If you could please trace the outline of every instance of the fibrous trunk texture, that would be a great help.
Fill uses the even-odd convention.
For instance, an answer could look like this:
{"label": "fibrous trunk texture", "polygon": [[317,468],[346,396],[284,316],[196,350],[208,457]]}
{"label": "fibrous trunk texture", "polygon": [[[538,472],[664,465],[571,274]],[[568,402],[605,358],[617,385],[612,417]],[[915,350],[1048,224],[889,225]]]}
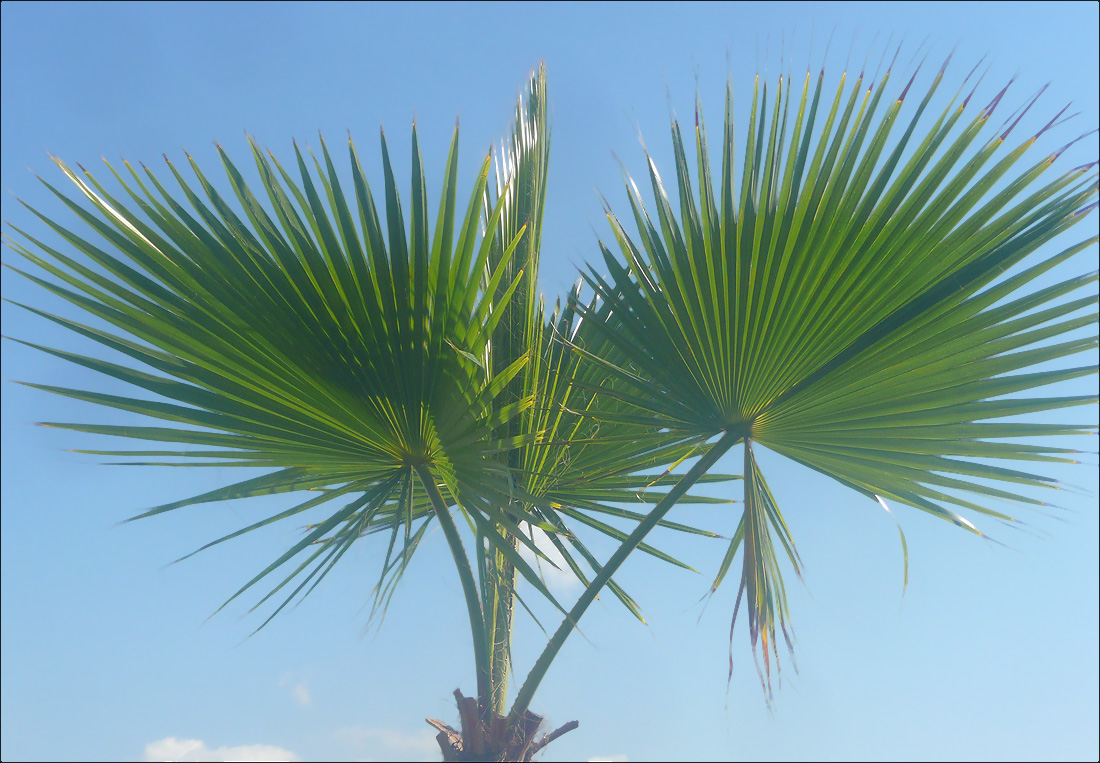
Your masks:
{"label": "fibrous trunk texture", "polygon": [[425,719],[428,723],[439,731],[436,738],[442,752],[444,761],[497,761],[522,762],[531,761],[534,755],[555,739],[579,726],[578,721],[570,721],[553,732],[544,735],[536,741],[535,736],[543,720],[542,716],[526,711],[523,717],[511,723],[508,717],[494,713],[488,726],[480,719],[477,698],[463,696],[457,688],[454,693],[459,711],[461,732],[436,719]]}

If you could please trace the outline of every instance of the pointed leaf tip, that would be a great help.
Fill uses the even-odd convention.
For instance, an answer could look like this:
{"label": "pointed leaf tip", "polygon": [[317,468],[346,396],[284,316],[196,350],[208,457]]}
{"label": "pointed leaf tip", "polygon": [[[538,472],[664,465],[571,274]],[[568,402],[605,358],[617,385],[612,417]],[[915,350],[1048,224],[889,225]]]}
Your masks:
{"label": "pointed leaf tip", "polygon": [[938,75],[944,74],[956,50],[952,50],[948,55],[939,70]]}
{"label": "pointed leaf tip", "polygon": [[[1078,211],[1073,213],[1073,216],[1083,215],[1087,214],[1097,207],[1100,202],[1094,202]],[[1091,434],[1095,435],[1100,434],[1100,433],[1095,432]]]}
{"label": "pointed leaf tip", "polygon": [[983,114],[984,118],[989,118],[993,113],[999,103],[1009,88],[1015,82],[1015,77],[1013,77],[998,93],[983,110]]}
{"label": "pointed leaf tip", "polygon": [[[1079,141],[1099,131],[1100,129],[1094,129],[1084,133],[1073,140],[1066,144],[1053,154],[1053,158],[1056,159],[1062,155],[1066,150]],[[1096,162],[1095,161],[1086,166],[1095,166]]]}
{"label": "pointed leaf tip", "polygon": [[[1000,135],[1000,140],[1003,142],[1032,106],[1036,103],[1038,99],[1049,86],[1050,83],[1046,83],[1036,94],[1026,106],[1022,109],[1020,113],[1008,128]],[[1030,140],[1034,140],[1039,136],[1037,134]]]}
{"label": "pointed leaf tip", "polygon": [[903,102],[909,90],[913,84],[917,75],[919,72],[919,65],[918,70],[914,72],[909,81],[899,96],[897,100],[899,102]]}
{"label": "pointed leaf tip", "polygon": [[1033,136],[1033,140],[1037,139],[1045,132],[1053,126],[1061,116],[1073,104],[1070,102],[1062,109],[1042,128]]}

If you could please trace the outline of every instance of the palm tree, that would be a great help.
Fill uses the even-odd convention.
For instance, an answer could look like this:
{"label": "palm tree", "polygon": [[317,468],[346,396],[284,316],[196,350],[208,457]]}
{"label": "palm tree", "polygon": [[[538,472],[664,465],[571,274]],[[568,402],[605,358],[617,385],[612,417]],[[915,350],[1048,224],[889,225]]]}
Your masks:
{"label": "palm tree", "polygon": [[[631,409],[617,417],[692,439],[701,457],[607,561],[550,641],[516,698],[515,709],[524,709],[556,654],[602,585],[681,496],[736,444],[743,443],[744,501],[739,522],[710,590],[716,590],[741,552],[741,574],[730,633],[745,600],[750,644],[763,689],[771,696],[770,672],[782,636],[793,657],[781,558],[801,577],[797,547],[755,456],[761,446],[824,474],[885,507],[904,503],[986,538],[960,510],[1009,523],[1014,519],[985,505],[989,498],[1043,506],[1022,488],[1056,487],[1056,481],[1022,467],[996,465],[996,461],[1073,462],[1075,450],[1030,442],[1035,437],[1095,434],[1096,424],[1021,421],[1022,415],[1096,403],[1097,395],[1018,394],[1098,372],[1095,365],[1068,366],[1057,361],[1097,348],[1097,270],[1083,272],[1078,254],[1098,242],[1095,234],[1050,253],[1044,248],[1097,207],[1096,162],[1045,177],[1068,145],[1014,170],[1042,133],[1055,126],[1066,109],[1011,149],[1007,141],[1038,95],[991,133],[992,118],[1008,87],[974,113],[966,81],[930,126],[920,124],[947,71],[945,62],[924,94],[911,93],[916,73],[892,96],[891,67],[877,83],[843,76],[831,100],[824,91],[824,70],[808,75],[793,100],[790,77],[779,77],[771,100],[757,77],[738,182],[731,87],[727,87],[720,172],[712,174],[700,104],[695,111],[697,198],[679,123],[671,121],[679,215],[651,159],[647,162],[657,215],[648,213],[636,184],[626,177],[636,237],[607,209],[621,261],[601,242],[607,277],[592,267],[585,275],[601,304],[576,304],[576,309],[626,363],[565,340],[617,384],[608,394]],[[1066,263],[1079,273],[1039,287],[1039,279]],[[901,110],[912,99],[919,103],[907,119]]]}
{"label": "palm tree", "polygon": [[[95,452],[274,470],[227,488],[145,511],[144,518],[200,502],[307,489],[319,495],[209,545],[338,500],[302,539],[234,594],[231,601],[292,560],[298,562],[256,606],[292,586],[272,614],[313,589],[356,539],[380,531],[389,542],[374,595],[380,615],[430,523],[438,521],[456,565],[470,621],[478,696],[457,695],[461,730],[433,720],[445,759],[525,759],[575,723],[537,739],[531,699],[562,645],[604,585],[637,614],[633,600],[611,579],[627,557],[639,549],[680,564],[643,542],[656,525],[702,533],[663,518],[700,481],[728,478],[709,473],[722,455],[743,442],[745,495],[740,521],[712,587],[719,586],[741,551],[740,600],[747,602],[751,647],[765,656],[762,684],[770,686],[770,661],[790,629],[778,548],[798,572],[798,553],[754,454],[762,446],[836,479],[873,500],[911,505],[979,533],[956,508],[1008,521],[979,502],[983,496],[1039,503],[1014,487],[1050,485],[1042,475],[985,462],[990,459],[1047,462],[1070,459],[1069,449],[1021,442],[1021,438],[1085,433],[1086,426],[994,420],[1097,401],[1095,395],[1019,397],[1017,393],[1095,372],[1096,368],[1033,368],[1096,347],[1095,294],[1075,295],[1096,282],[1095,272],[1036,289],[1035,280],[1097,241],[1094,236],[1047,257],[1038,251],[1095,207],[1094,164],[1039,182],[1056,155],[1010,173],[1038,135],[1010,151],[1002,147],[1020,118],[978,143],[1005,91],[967,122],[963,88],[930,127],[919,124],[945,74],[941,69],[897,140],[889,139],[913,84],[887,98],[890,71],[876,84],[840,85],[821,123],[824,73],[809,75],[792,111],[790,81],[781,79],[773,99],[754,89],[740,185],[737,181],[730,91],[716,193],[700,114],[696,120],[698,202],[678,124],[674,123],[679,216],[650,161],[655,219],[628,178],[636,238],[608,211],[623,262],[601,244],[608,277],[591,268],[584,277],[597,296],[547,309],[534,291],[549,147],[544,72],[532,77],[491,191],[487,156],[462,217],[457,216],[457,128],[433,232],[428,223],[426,183],[413,129],[412,203],[407,228],[383,137],[385,226],[349,140],[353,198],[346,197],[324,142],[313,172],[296,146],[299,181],[253,144],[252,151],[269,207],[258,201],[224,151],[220,154],[240,212],[193,165],[199,193],[168,163],[187,205],[173,198],[148,170],[113,175],[142,214],[132,212],[93,178],[58,163],[92,207],[58,196],[108,243],[105,249],[38,215],[84,257],[77,259],[21,232],[31,245],[11,244],[51,278],[26,276],[114,328],[104,329],[32,310],[143,364],[155,373],[44,347],[52,353],[160,395],[152,402],[41,384],[41,389],[166,420],[168,427],[56,426],[198,449]],[[508,710],[511,628],[520,577],[565,614]],[[545,561],[534,532],[541,529],[587,588],[566,613],[519,550]],[[573,531],[579,523],[622,542],[602,565]],[[604,521],[609,516],[638,521],[629,536]],[[669,470],[692,456],[699,458],[681,478]],[[657,503],[645,513],[621,508],[651,498]]]}
{"label": "palm tree", "polygon": [[[456,692],[462,732],[432,719],[444,757],[524,760],[576,723],[535,739],[542,718],[528,711],[506,714],[512,625],[518,577],[564,612],[535,569],[547,556],[534,540],[541,531],[583,583],[600,566],[574,530],[575,523],[620,540],[627,535],[599,517],[643,518],[621,504],[640,503],[673,478],[641,474],[684,458],[692,447],[682,436],[658,434],[639,423],[596,425],[586,413],[596,396],[585,389],[598,371],[553,337],[582,335],[572,306],[547,311],[535,290],[549,148],[545,69],[532,74],[490,190],[491,156],[485,157],[463,213],[457,208],[458,127],[452,139],[434,229],[430,229],[425,174],[413,125],[411,203],[407,225],[383,133],[384,207],[381,216],[349,136],[350,186],[346,192],[323,138],[319,158],[294,148],[298,179],[250,139],[265,206],[224,150],[218,150],[234,198],[226,198],[189,158],[200,187],[194,189],[165,157],[179,190],[171,193],[148,167],[108,168],[130,201],[116,197],[87,171],[55,162],[83,196],[84,205],[46,184],[103,242],[95,242],[31,210],[82,257],[56,249],[16,228],[29,244],[8,243],[46,276],[16,271],[98,319],[97,325],[23,306],[152,370],[22,342],[154,394],[154,400],[39,384],[35,388],[161,420],[155,427],[50,423],[46,425],[143,441],[134,449],[84,452],[141,459],[140,463],[263,468],[264,475],[142,512],[138,520],[196,504],[293,491],[310,491],[309,500],[204,545],[200,551],[270,524],[319,510],[303,537],[234,593],[222,607],[278,572],[277,582],[252,608],[274,601],[259,630],[292,601],[309,595],[358,538],[380,533],[388,540],[375,590],[372,616],[381,615],[427,530],[437,521],[452,554],[469,616],[476,678],[476,698]],[[632,598],[611,582],[613,593],[640,618]],[[682,567],[688,566],[644,544],[641,549]],[[712,537],[713,533],[667,522],[668,527]]]}

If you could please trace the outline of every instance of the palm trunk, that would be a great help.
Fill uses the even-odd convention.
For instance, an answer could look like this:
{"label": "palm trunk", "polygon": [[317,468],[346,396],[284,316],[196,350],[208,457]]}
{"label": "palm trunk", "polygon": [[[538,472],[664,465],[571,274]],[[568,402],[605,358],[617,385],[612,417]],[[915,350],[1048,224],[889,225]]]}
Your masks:
{"label": "palm trunk", "polygon": [[455,689],[455,694],[460,720],[460,731],[436,719],[426,719],[428,723],[439,731],[436,738],[441,749],[444,761],[499,761],[520,762],[531,761],[534,755],[560,736],[579,727],[578,721],[570,721],[554,731],[536,740],[536,736],[544,718],[527,710],[519,723],[512,723],[508,717],[495,712],[487,725],[479,716],[476,698],[463,696],[460,690]]}
{"label": "palm trunk", "polygon": [[[527,710],[518,722],[513,723],[506,712],[508,682],[511,666],[510,646],[515,600],[515,568],[501,553],[496,552],[492,561],[493,567],[486,576],[486,594],[482,603],[487,616],[486,628],[492,644],[490,654],[490,697],[465,697],[459,689],[454,692],[461,727],[456,729],[437,719],[425,720],[439,732],[436,737],[444,761],[531,761],[534,755],[560,736],[578,727],[578,721],[572,721],[550,733],[538,736],[544,718]],[[506,536],[514,548],[517,543],[515,538]]]}

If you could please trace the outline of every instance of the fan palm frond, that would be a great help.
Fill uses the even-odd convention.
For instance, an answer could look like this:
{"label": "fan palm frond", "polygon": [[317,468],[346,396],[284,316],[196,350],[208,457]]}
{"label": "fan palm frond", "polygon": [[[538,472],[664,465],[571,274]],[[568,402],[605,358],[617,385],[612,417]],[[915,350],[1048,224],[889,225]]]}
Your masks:
{"label": "fan palm frond", "polygon": [[[781,574],[782,556],[797,572],[801,565],[790,533],[751,448],[756,443],[837,480],[874,500],[905,503],[982,535],[960,511],[1009,521],[986,504],[989,497],[1038,505],[1019,488],[1056,484],[1042,473],[988,461],[1072,461],[1074,450],[1031,442],[1035,437],[1095,434],[1095,422],[1023,423],[1016,416],[1097,402],[1096,394],[1019,396],[1040,387],[1097,373],[1095,365],[1068,365],[1062,360],[1097,347],[1096,272],[1073,257],[1096,243],[1096,235],[1048,248],[1097,206],[1095,162],[1058,173],[1050,170],[1065,147],[1027,162],[1027,153],[1062,114],[1014,146],[1009,141],[1030,103],[995,129],[993,116],[1006,90],[975,111],[962,86],[938,115],[931,108],[945,75],[946,62],[923,94],[912,88],[916,74],[898,92],[890,71],[876,84],[843,76],[834,94],[825,93],[825,73],[808,73],[799,93],[781,76],[773,93],[756,78],[741,162],[734,138],[732,87],[727,88],[720,172],[711,171],[705,128],[697,99],[694,161],[689,158],[678,121],[671,125],[679,203],[671,201],[652,158],[648,163],[654,208],[647,209],[637,185],[626,177],[635,235],[608,209],[618,255],[601,243],[606,277],[593,267],[584,275],[599,299],[598,305],[575,302],[576,311],[621,354],[619,362],[572,345],[616,381],[615,401],[632,407],[611,416],[702,441],[717,437],[677,488],[686,489],[734,444],[745,443],[745,499],[740,523],[712,587],[718,588],[738,552],[742,555],[739,602],[747,601],[751,649],[775,650],[777,629],[786,637],[789,619]],[[674,488],[603,567],[608,578],[672,505]],[[599,575],[575,606],[536,667],[545,667],[606,578]],[[1052,269],[1065,263],[1079,272],[1048,284]],[[525,702],[539,678],[516,699]]]}

